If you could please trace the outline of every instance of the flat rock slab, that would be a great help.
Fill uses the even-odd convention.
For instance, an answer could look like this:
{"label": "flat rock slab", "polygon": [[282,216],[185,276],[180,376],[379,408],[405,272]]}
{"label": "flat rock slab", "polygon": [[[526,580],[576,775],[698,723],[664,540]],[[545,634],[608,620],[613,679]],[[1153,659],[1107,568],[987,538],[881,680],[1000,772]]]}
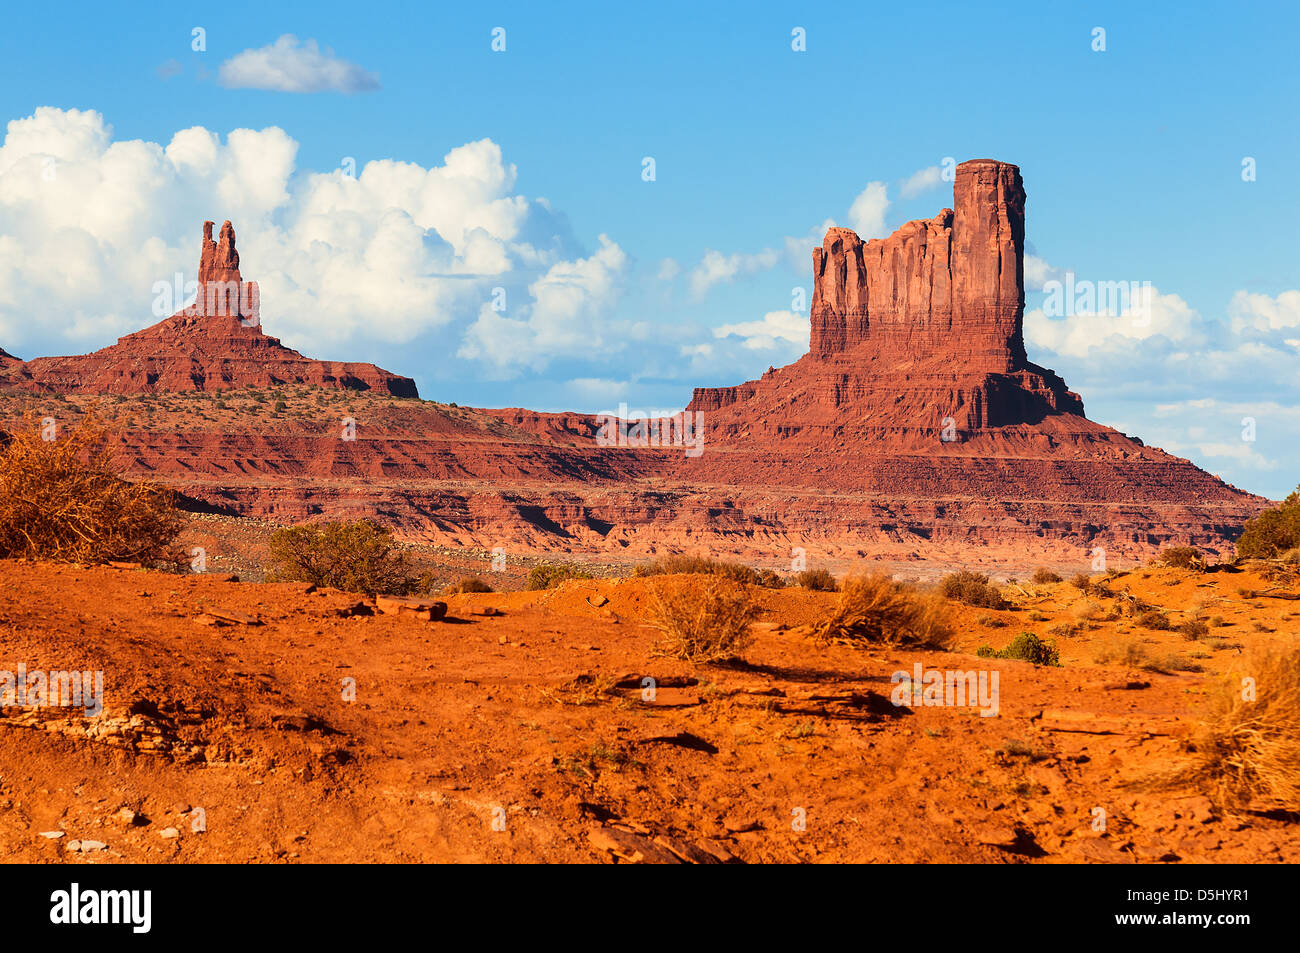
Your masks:
{"label": "flat rock slab", "polygon": [[1181,723],[1178,719],[1135,718],[1116,715],[1101,715],[1084,711],[1057,709],[1045,709],[1040,716],[1038,727],[1050,731],[1102,734],[1146,735],[1171,735],[1176,733]]}
{"label": "flat rock slab", "polygon": [[441,601],[408,597],[380,595],[375,598],[376,609],[384,614],[413,618],[425,621],[438,621],[446,618],[447,604]]}

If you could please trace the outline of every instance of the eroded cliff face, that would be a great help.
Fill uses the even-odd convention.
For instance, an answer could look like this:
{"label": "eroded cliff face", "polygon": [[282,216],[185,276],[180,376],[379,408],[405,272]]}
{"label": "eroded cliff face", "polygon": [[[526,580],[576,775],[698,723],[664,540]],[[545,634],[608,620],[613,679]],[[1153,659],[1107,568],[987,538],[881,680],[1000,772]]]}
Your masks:
{"label": "eroded cliff face", "polygon": [[[701,412],[702,454],[691,457],[679,447],[607,446],[591,415],[461,408],[387,399],[416,394],[413,382],[370,365],[311,361],[261,332],[228,221],[215,241],[206,222],[200,260],[200,303],[91,356],[0,362],[0,388],[77,393],[136,393],[301,383],[353,391],[344,411],[289,394],[290,413],[268,422],[251,406],[156,417],[121,435],[123,456],[134,475],[167,481],[202,506],[283,523],[322,518],[376,518],[413,541],[632,560],[680,549],[787,566],[793,548],[844,567],[861,557],[1012,568],[1048,562],[1087,567],[1098,545],[1114,557],[1148,557],[1161,546],[1186,543],[1227,553],[1243,522],[1268,502],[1222,482],[1192,464],[1084,417],[1082,402],[1057,375],[1028,361],[1022,335],[1025,191],[1016,166],[980,159],[957,167],[953,209],[905,225],[887,239],[864,242],[848,229],[832,229],[815,251],[810,351],[798,361],[736,386],[697,389],[689,409]],[[339,439],[342,412],[357,421],[356,440]]]}
{"label": "eroded cliff face", "polygon": [[216,241],[212,240],[213,222],[204,222],[196,298],[192,304],[151,327],[120,338],[116,344],[87,355],[40,358],[25,362],[0,360],[0,386],[40,392],[133,394],[166,391],[203,391],[296,384],[351,390],[369,390],[401,397],[419,396],[414,381],[370,364],[311,360],[260,330],[260,294],[256,281],[243,281],[233,226],[226,220]]}
{"label": "eroded cliff face", "polygon": [[[1083,415],[1082,402],[1055,373],[1028,362],[1023,340],[1025,192],[1018,167],[993,160],[973,160],[956,167],[954,206],[931,219],[908,222],[887,238],[865,242],[849,228],[832,228],[812,254],[813,292],[809,354],[796,363],[734,388],[697,389],[690,409],[715,412],[728,408],[751,419],[778,416],[786,433],[792,425],[802,430],[871,419],[875,428],[942,431],[946,425],[963,432],[1039,422],[1053,414]],[[740,430],[724,419],[720,423],[734,434]]]}

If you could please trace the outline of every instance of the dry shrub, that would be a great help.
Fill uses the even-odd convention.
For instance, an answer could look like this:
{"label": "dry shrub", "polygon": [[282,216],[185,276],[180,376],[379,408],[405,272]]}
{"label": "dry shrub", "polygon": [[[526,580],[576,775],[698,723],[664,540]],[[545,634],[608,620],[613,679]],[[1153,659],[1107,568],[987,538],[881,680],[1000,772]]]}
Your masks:
{"label": "dry shrub", "polygon": [[[1225,679],[1212,699],[1209,713],[1194,741],[1197,762],[1187,778],[1222,807],[1300,811],[1300,649],[1264,652],[1252,658],[1249,666],[1235,676]],[[1255,700],[1247,700],[1241,676],[1254,678]]]}
{"label": "dry shrub", "polygon": [[834,609],[814,627],[814,636],[821,641],[861,642],[945,647],[955,634],[950,609],[940,597],[923,593],[911,585],[898,582],[884,574],[866,574],[847,577],[841,586],[840,597]]}
{"label": "dry shrub", "polygon": [[1195,571],[1204,571],[1206,567],[1205,557],[1196,547],[1188,546],[1178,546],[1163,549],[1156,558],[1155,562],[1166,567],[1187,569]]}
{"label": "dry shrub", "polygon": [[1103,608],[1100,604],[1090,601],[1085,601],[1073,607],[1071,611],[1075,618],[1081,621],[1091,621],[1100,618],[1103,614]]}
{"label": "dry shrub", "polygon": [[794,578],[797,585],[808,590],[824,592],[837,592],[839,587],[834,575],[825,569],[803,570]]}
{"label": "dry shrub", "polygon": [[1077,588],[1082,592],[1086,594],[1090,593],[1093,588],[1093,584],[1090,576],[1085,573],[1079,573],[1071,578],[1070,584]]}
{"label": "dry shrub", "polygon": [[1006,609],[1009,604],[995,587],[991,585],[988,576],[967,570],[945,575],[940,583],[940,590],[945,597],[974,606],[995,609]]}
{"label": "dry shrub", "polygon": [[1136,619],[1136,624],[1144,628],[1159,631],[1169,631],[1174,627],[1164,612],[1154,608],[1143,611]]}
{"label": "dry shrub", "polygon": [[589,580],[593,578],[592,574],[580,566],[568,563],[539,563],[530,569],[525,588],[530,591],[539,590],[544,590],[557,587],[566,580],[571,579]]}
{"label": "dry shrub", "polygon": [[1062,582],[1062,576],[1045,568],[1040,568],[1035,570],[1031,578],[1031,583],[1038,585],[1052,584]]}
{"label": "dry shrub", "polygon": [[722,577],[711,576],[707,578],[684,580],[656,585],[651,589],[649,624],[664,633],[657,649],[665,655],[697,662],[711,662],[734,657],[748,645],[751,639],[750,627],[760,612],[745,585]]}
{"label": "dry shrub", "polygon": [[36,422],[0,437],[0,556],[88,563],[123,561],[150,564],[185,561],[174,543],[184,525],[173,492],[154,483],[125,481],[112,448],[113,433],[92,416],[52,441],[45,441]]}
{"label": "dry shrub", "polygon": [[488,583],[477,577],[464,577],[457,582],[449,584],[442,589],[441,593],[445,595],[472,593],[493,593],[493,589]]}
{"label": "dry shrub", "polygon": [[1102,665],[1116,665],[1133,667],[1144,666],[1148,660],[1148,652],[1138,641],[1130,640],[1121,643],[1109,646],[1098,651],[1093,658],[1096,663]]}
{"label": "dry shrub", "polygon": [[269,539],[272,564],[271,578],[276,581],[298,581],[354,592],[405,595],[420,591],[425,587],[387,529],[367,520],[330,522],[315,526],[306,525],[276,530]]}
{"label": "dry shrub", "polygon": [[657,558],[648,563],[635,567],[634,576],[641,577],[663,575],[715,575],[739,583],[767,588],[783,588],[786,582],[772,570],[761,570],[739,563],[716,560],[701,556],[671,555]]}

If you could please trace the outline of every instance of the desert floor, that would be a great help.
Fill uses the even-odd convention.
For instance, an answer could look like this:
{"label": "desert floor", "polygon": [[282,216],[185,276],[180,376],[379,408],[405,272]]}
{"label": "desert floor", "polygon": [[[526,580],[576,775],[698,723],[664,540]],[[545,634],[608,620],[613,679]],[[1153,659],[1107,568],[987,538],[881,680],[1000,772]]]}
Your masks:
{"label": "desert floor", "polygon": [[[1165,609],[1176,624],[1194,610],[1212,623],[1207,637],[1138,628],[1130,617],[1107,618],[1118,599],[1090,598],[1069,583],[1004,585],[1010,611],[958,607],[957,652],[816,644],[807,628],[837,597],[798,589],[756,590],[764,612],[743,662],[697,665],[656,655],[657,631],[644,624],[652,579],[570,581],[553,590],[451,596],[446,622],[367,614],[362,597],[295,584],[245,583],[226,576],[0,561],[0,670],[103,670],[105,711],[95,720],[63,708],[5,708],[0,716],[0,852],[16,862],[656,861],[823,862],[1271,862],[1300,860],[1300,827],[1290,815],[1219,812],[1199,790],[1151,784],[1189,762],[1185,738],[1217,683],[1240,672],[1258,646],[1295,644],[1300,603],[1253,571],[1132,570],[1106,583]],[[975,707],[894,706],[891,675],[925,668],[999,673],[999,712],[984,718]],[[1057,630],[1063,667],[976,658],[978,645],[1003,646],[1018,632]],[[642,697],[645,677],[657,680],[653,701]]]}

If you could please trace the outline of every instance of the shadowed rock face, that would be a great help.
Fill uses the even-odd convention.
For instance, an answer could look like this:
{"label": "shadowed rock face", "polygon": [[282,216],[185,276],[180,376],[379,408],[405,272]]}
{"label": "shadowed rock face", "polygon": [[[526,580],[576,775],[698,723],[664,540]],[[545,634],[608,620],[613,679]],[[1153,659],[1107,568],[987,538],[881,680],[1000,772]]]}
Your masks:
{"label": "shadowed rock face", "polygon": [[0,360],[0,385],[38,391],[125,394],[165,391],[205,391],[252,386],[260,387],[299,384],[354,390],[370,390],[402,397],[419,396],[413,381],[370,364],[311,360],[260,330],[260,296],[256,282],[242,280],[233,226],[226,220],[216,242],[212,237],[214,222],[204,222],[196,298],[193,304],[151,327],[120,338],[117,344],[87,355],[43,358],[22,362]]}

